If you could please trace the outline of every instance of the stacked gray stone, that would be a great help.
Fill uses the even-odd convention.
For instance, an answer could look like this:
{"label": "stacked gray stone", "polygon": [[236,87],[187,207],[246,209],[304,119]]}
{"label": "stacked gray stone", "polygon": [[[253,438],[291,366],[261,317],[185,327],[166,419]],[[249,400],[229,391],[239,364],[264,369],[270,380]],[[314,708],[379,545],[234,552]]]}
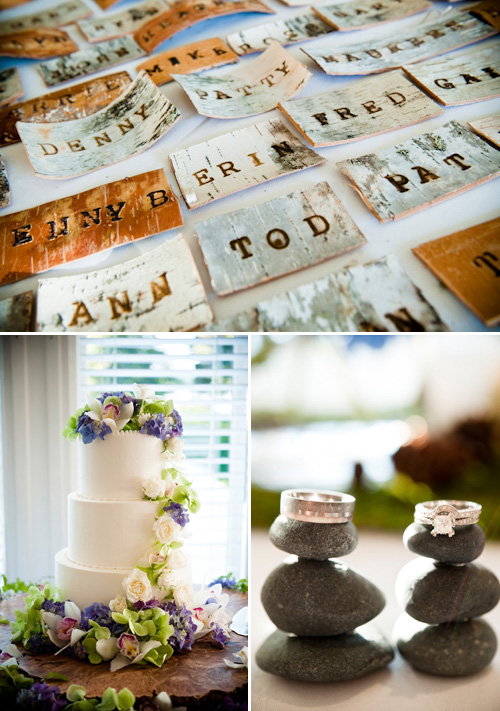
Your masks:
{"label": "stacked gray stone", "polygon": [[394,633],[398,648],[403,657],[417,670],[441,676],[464,676],[477,673],[491,662],[497,647],[496,634],[487,622],[479,618],[493,608],[500,600],[500,582],[490,570],[473,562],[482,553],[485,543],[485,534],[479,524],[456,526],[452,538],[445,535],[432,536],[432,526],[414,522],[406,530],[403,538],[406,548],[422,557],[409,562],[400,572],[396,581],[396,594],[398,602],[405,612],[396,622]]}
{"label": "stacked gray stone", "polygon": [[278,629],[266,639],[257,654],[257,663],[263,671],[293,679],[312,682],[330,682],[354,679],[387,666],[394,657],[392,648],[385,638],[366,623],[378,615],[385,606],[385,598],[378,588],[354,570],[331,558],[346,555],[355,549],[358,539],[357,530],[351,521],[343,523],[320,523],[295,520],[279,515],[270,528],[270,539],[277,548],[293,555],[287,558],[269,575],[262,589],[262,602],[267,613]]}

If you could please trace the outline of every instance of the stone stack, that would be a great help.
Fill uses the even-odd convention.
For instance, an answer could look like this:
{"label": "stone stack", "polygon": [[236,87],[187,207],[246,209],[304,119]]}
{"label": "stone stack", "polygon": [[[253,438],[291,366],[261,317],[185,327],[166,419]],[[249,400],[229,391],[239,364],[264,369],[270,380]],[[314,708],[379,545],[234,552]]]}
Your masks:
{"label": "stone stack", "polygon": [[323,523],[294,520],[281,515],[274,522],[270,530],[270,539],[277,548],[292,554],[268,576],[262,590],[262,602],[267,613],[278,629],[263,643],[257,654],[257,663],[264,671],[293,679],[312,682],[330,682],[354,679],[386,666],[395,657],[392,648],[383,636],[366,624],[380,613],[385,605],[385,598],[378,588],[354,570],[332,558],[346,555],[355,549],[358,539],[357,530],[351,521],[343,523]]}
{"label": "stone stack", "polygon": [[396,581],[396,594],[398,602],[405,612],[396,622],[394,636],[401,655],[417,670],[441,676],[467,676],[481,671],[493,658],[497,645],[495,633],[488,623],[479,618],[493,608],[500,600],[500,582],[489,569],[472,562],[482,554],[486,536],[479,524],[456,526],[452,537],[431,534],[432,526],[414,522],[406,529],[403,540],[406,547],[420,556],[403,567]]}

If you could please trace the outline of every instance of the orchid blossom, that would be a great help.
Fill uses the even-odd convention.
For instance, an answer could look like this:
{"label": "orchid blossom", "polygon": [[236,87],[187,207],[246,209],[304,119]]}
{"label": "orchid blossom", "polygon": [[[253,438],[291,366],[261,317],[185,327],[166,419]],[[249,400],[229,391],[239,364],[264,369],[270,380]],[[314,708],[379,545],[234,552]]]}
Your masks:
{"label": "orchid blossom", "polygon": [[[117,651],[121,650],[112,660],[110,666],[110,671],[113,672],[131,664],[140,662],[149,651],[162,645],[159,640],[152,640],[139,642],[134,635],[122,634],[119,640],[117,640]],[[130,640],[121,640],[125,637],[130,638],[135,637],[135,643]],[[96,650],[102,655],[100,650],[96,644]],[[106,642],[111,641],[106,639]]]}
{"label": "orchid blossom", "polygon": [[42,613],[43,620],[47,627],[47,633],[52,643],[60,649],[55,654],[58,654],[70,646],[74,646],[87,632],[77,627],[81,619],[81,612],[77,605],[70,601],[66,601],[64,607],[64,617],[55,613],[44,611]]}
{"label": "orchid blossom", "polygon": [[89,418],[100,423],[104,423],[109,426],[112,432],[120,432],[130,420],[134,413],[134,406],[133,401],[119,406],[114,403],[109,403],[105,405],[88,393],[87,396],[87,404],[90,410],[85,413]]}
{"label": "orchid blossom", "polygon": [[230,660],[224,659],[225,664],[229,667],[235,669],[244,668],[248,668],[248,647],[245,646],[238,652],[231,655],[238,658],[242,661],[234,662]]}

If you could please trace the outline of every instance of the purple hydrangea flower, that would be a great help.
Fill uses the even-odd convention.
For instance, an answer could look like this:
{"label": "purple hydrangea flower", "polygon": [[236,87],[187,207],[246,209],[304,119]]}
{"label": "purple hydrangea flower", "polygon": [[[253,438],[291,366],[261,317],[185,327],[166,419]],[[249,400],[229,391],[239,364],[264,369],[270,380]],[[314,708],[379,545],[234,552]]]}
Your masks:
{"label": "purple hydrangea flower", "polygon": [[111,428],[106,423],[93,420],[87,415],[85,410],[79,417],[75,431],[81,435],[84,444],[88,444],[95,440],[99,436],[102,440],[107,434],[111,433]]}
{"label": "purple hydrangea flower", "polygon": [[31,651],[37,654],[41,653],[48,652],[54,653],[57,649],[56,645],[53,644],[48,636],[43,635],[39,633],[35,633],[30,637],[27,645],[30,650]]}
{"label": "purple hydrangea flower", "polygon": [[141,406],[142,400],[138,398],[134,398],[131,394],[120,391],[121,392],[108,393],[104,393],[96,399],[103,403],[107,397],[115,397],[119,398],[122,404],[127,404],[132,402],[134,406],[134,415],[138,414]]}
{"label": "purple hydrangea flower", "polygon": [[227,696],[221,700],[219,704],[216,708],[216,711],[248,711],[248,706],[247,702],[240,702]]}
{"label": "purple hydrangea flower", "polygon": [[181,504],[173,502],[167,506],[163,507],[163,510],[171,515],[172,519],[182,527],[186,526],[189,522],[189,513],[187,508],[183,508]]}
{"label": "purple hydrangea flower", "polygon": [[79,659],[84,660],[87,655],[87,653],[83,645],[79,640],[78,642],[74,644],[71,648],[71,654]]}
{"label": "purple hydrangea flower", "polygon": [[174,628],[174,634],[170,637],[168,641],[175,651],[182,650],[190,650],[194,641],[193,635],[197,628],[192,619],[192,613],[183,605],[179,608],[174,601],[170,602],[162,603],[159,606],[168,613],[170,618],[170,623]]}
{"label": "purple hydrangea flower", "polygon": [[222,648],[226,646],[228,639],[227,633],[225,631],[222,627],[216,624],[211,634],[211,640],[215,643]]}
{"label": "purple hydrangea flower", "polygon": [[150,609],[160,607],[160,603],[157,599],[153,598],[150,600],[145,602],[141,601],[138,601],[132,604],[136,610]]}
{"label": "purple hydrangea flower", "polygon": [[154,436],[164,441],[168,436],[168,430],[164,415],[161,412],[153,415],[148,419],[144,423],[140,430],[141,433]]}
{"label": "purple hydrangea flower", "polygon": [[53,599],[45,599],[42,604],[42,608],[44,611],[51,612],[60,616],[63,617],[65,616],[65,603],[63,602],[54,601]]}
{"label": "purple hydrangea flower", "polygon": [[39,711],[58,711],[66,706],[67,702],[65,698],[59,699],[57,698],[60,693],[59,686],[51,686],[43,682],[35,682],[30,689],[22,689],[16,697],[17,706],[23,709],[36,709]]}
{"label": "purple hydrangea flower", "polygon": [[181,436],[183,433],[183,425],[181,417],[177,410],[173,409],[169,416],[172,421],[168,426],[168,437],[174,437]]}
{"label": "purple hydrangea flower", "polygon": [[224,588],[233,589],[236,585],[236,578],[229,576],[221,576],[212,582],[208,587],[212,587],[217,584],[219,584]]}
{"label": "purple hydrangea flower", "polygon": [[90,620],[92,620],[101,626],[109,628],[111,630],[115,623],[111,616],[111,610],[107,605],[100,603],[94,603],[81,612],[81,627],[86,630],[90,630]]}
{"label": "purple hydrangea flower", "polygon": [[140,711],[158,711],[159,709],[158,705],[152,701],[148,700],[144,702],[139,707]]}

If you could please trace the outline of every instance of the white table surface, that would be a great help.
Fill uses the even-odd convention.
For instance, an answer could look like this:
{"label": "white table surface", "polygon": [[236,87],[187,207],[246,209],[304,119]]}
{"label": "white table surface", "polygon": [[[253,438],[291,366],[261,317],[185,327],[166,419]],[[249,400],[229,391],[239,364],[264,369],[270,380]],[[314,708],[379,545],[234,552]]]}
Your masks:
{"label": "white table surface", "polygon": [[[388,668],[349,682],[313,684],[289,680],[262,672],[255,663],[255,654],[261,643],[275,628],[267,616],[260,602],[260,591],[267,576],[287,555],[272,546],[264,529],[252,529],[251,604],[251,638],[252,642],[251,711],[289,711],[338,709],[342,711],[498,711],[500,707],[500,650],[496,655],[491,665],[476,676],[460,678],[446,678],[429,675],[414,671],[398,653]],[[390,639],[394,622],[401,613],[395,599],[394,588],[395,579],[403,565],[416,557],[404,547],[401,535],[360,529],[358,546],[355,551],[341,560],[367,577],[383,591],[387,600],[386,609],[371,623],[376,625]],[[489,542],[478,561],[500,576],[500,542]],[[500,604],[484,617],[500,637]]]}
{"label": "white table surface", "polygon": [[[336,166],[336,162],[375,151],[437,128],[452,119],[463,123],[497,113],[500,109],[500,98],[447,109],[445,113],[433,119],[379,136],[344,145],[315,149],[328,160],[323,165],[278,179],[219,200],[189,212],[181,198],[185,223],[183,228],[217,319],[227,319],[285,291],[338,271],[354,263],[365,263],[394,253],[410,277],[439,312],[443,320],[455,331],[500,331],[500,326],[489,330],[449,291],[443,286],[410,250],[417,245],[500,216],[499,178],[454,198],[398,221],[382,224],[370,213],[347,179]],[[327,179],[367,239],[368,244],[353,252],[299,272],[226,297],[216,297],[210,286],[210,280],[195,233],[195,223],[214,216],[290,193]],[[165,168],[170,183],[178,197],[180,192],[168,162],[168,153],[266,119],[280,117],[295,134],[300,135],[278,109],[255,117],[227,120],[199,116],[179,84],[170,83],[160,87],[182,112],[182,118],[166,135],[147,151],[119,163],[76,178],[61,180],[49,180],[35,176],[21,142],[5,147],[0,151],[6,165],[12,193],[11,204],[0,212],[4,215],[78,193],[93,187],[158,168]],[[275,0],[265,0],[277,14],[239,14],[199,23],[169,39],[156,49],[154,54],[216,35],[224,39],[228,34],[251,26],[289,17],[308,8],[290,8]],[[168,240],[177,231],[170,231],[53,269],[41,277],[77,274],[112,266],[145,253]],[[135,66],[146,59],[134,60],[84,78],[47,89],[36,69],[36,60],[0,59],[0,69],[15,65],[19,68],[27,99],[98,76],[126,69],[135,78]],[[333,77],[327,75],[295,45],[288,45],[291,54],[306,64],[314,74],[299,97],[307,97],[355,81],[357,77]],[[426,12],[417,16],[366,30],[332,35],[335,47],[392,32],[395,39],[402,28],[424,20]],[[35,0],[1,14],[3,19],[31,13],[54,5],[58,0]],[[31,289],[36,289],[37,277],[30,278],[0,288],[0,299]],[[117,3],[105,13],[91,0],[85,0],[96,16],[117,12],[134,5],[134,0]],[[67,30],[81,48],[87,44],[75,25]],[[228,65],[217,70],[221,75],[233,71],[238,65]],[[324,36],[302,44],[317,45],[325,42]],[[240,67],[258,55],[250,55],[240,60]],[[446,2],[435,2],[437,9],[447,8]]]}

